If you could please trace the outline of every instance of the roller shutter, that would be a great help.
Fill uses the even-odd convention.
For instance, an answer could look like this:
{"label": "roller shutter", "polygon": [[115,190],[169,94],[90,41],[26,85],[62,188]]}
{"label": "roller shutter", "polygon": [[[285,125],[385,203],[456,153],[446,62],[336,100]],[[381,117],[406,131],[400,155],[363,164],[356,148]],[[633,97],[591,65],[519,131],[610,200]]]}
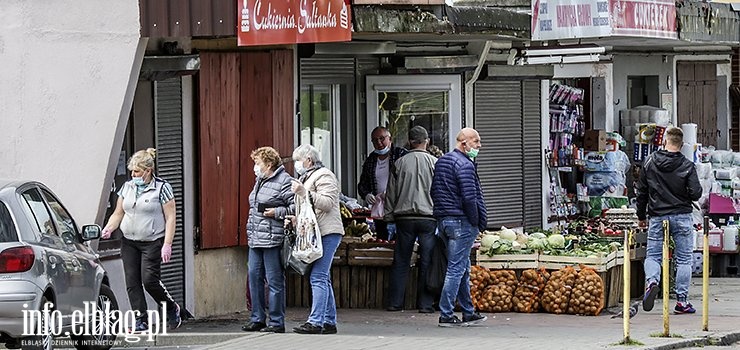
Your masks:
{"label": "roller shutter", "polygon": [[478,170],[488,211],[488,228],[497,228],[503,225],[510,227],[524,226],[528,228],[542,226],[541,147],[540,80],[529,81],[480,81],[475,84],[474,123],[482,138],[483,147],[478,158]]}
{"label": "roller shutter", "polygon": [[185,302],[185,290],[184,286],[185,276],[184,260],[183,199],[183,187],[184,179],[182,142],[183,144],[182,100],[181,77],[159,81],[155,81],[154,101],[155,115],[155,139],[157,151],[157,175],[166,180],[172,185],[176,202],[176,232],[172,247],[172,258],[170,262],[162,265],[161,274],[161,279],[174,299],[182,306]]}

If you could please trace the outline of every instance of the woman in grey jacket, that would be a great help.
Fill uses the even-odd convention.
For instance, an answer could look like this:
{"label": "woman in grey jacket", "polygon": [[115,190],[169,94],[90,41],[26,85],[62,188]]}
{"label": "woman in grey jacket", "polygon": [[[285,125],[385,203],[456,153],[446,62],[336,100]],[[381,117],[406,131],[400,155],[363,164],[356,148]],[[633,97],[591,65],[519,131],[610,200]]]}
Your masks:
{"label": "woman in grey jacket", "polygon": [[[249,197],[249,215],[247,226],[248,244],[249,248],[248,267],[249,288],[252,299],[251,321],[241,328],[245,331],[254,331],[284,333],[285,295],[285,280],[284,271],[281,261],[281,249],[284,238],[283,221],[287,215],[294,214],[295,209],[291,187],[292,177],[287,173],[282,165],[279,153],[271,147],[261,147],[252,152],[251,156],[255,163],[254,170],[256,177],[256,184]],[[265,278],[270,288],[267,303],[265,299],[264,286]],[[266,314],[266,303],[269,309]]]}

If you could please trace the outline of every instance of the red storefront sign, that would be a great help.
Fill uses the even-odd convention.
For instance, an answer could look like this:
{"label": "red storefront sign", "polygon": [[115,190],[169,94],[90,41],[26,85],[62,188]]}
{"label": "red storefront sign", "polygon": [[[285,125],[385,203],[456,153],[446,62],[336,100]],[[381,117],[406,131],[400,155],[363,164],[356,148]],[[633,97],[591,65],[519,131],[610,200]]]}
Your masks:
{"label": "red storefront sign", "polygon": [[238,46],[265,45],[349,41],[351,40],[351,18],[350,7],[342,0],[241,0],[237,2],[239,18]]}
{"label": "red storefront sign", "polygon": [[676,23],[676,9],[674,0],[610,0],[610,13],[612,21],[612,35],[616,35],[669,38],[678,39]]}

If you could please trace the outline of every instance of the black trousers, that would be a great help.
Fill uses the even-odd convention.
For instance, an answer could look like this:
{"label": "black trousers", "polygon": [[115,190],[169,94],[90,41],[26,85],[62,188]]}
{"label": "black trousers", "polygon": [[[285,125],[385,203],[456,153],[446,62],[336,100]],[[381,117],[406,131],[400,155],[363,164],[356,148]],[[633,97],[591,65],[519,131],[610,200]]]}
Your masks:
{"label": "black trousers", "polygon": [[436,242],[435,232],[437,224],[435,220],[423,219],[396,219],[396,245],[394,251],[394,259],[392,264],[390,276],[388,306],[400,309],[404,307],[404,299],[414,244],[418,238],[419,248],[418,274],[417,287],[417,308],[429,310],[433,308],[435,297],[426,287],[426,277],[431,261],[432,251]]}
{"label": "black trousers", "polygon": [[146,320],[147,312],[147,304],[144,292],[144,288],[148,292],[160,308],[162,302],[166,302],[168,312],[172,312],[176,307],[176,303],[160,279],[161,268],[161,249],[164,242],[164,237],[154,241],[139,241],[129,240],[124,237],[121,244],[121,257],[123,263],[128,297],[132,309],[141,312],[137,318]]}

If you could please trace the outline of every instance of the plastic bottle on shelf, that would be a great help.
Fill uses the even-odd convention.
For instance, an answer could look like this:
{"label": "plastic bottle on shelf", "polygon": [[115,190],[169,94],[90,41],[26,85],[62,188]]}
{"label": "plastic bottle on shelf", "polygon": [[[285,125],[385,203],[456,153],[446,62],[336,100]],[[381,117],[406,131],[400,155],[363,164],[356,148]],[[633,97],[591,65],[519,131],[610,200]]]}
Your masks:
{"label": "plastic bottle on shelf", "polygon": [[730,216],[728,223],[723,232],[722,247],[723,251],[731,252],[737,250],[737,244],[738,228],[735,224],[734,217]]}

